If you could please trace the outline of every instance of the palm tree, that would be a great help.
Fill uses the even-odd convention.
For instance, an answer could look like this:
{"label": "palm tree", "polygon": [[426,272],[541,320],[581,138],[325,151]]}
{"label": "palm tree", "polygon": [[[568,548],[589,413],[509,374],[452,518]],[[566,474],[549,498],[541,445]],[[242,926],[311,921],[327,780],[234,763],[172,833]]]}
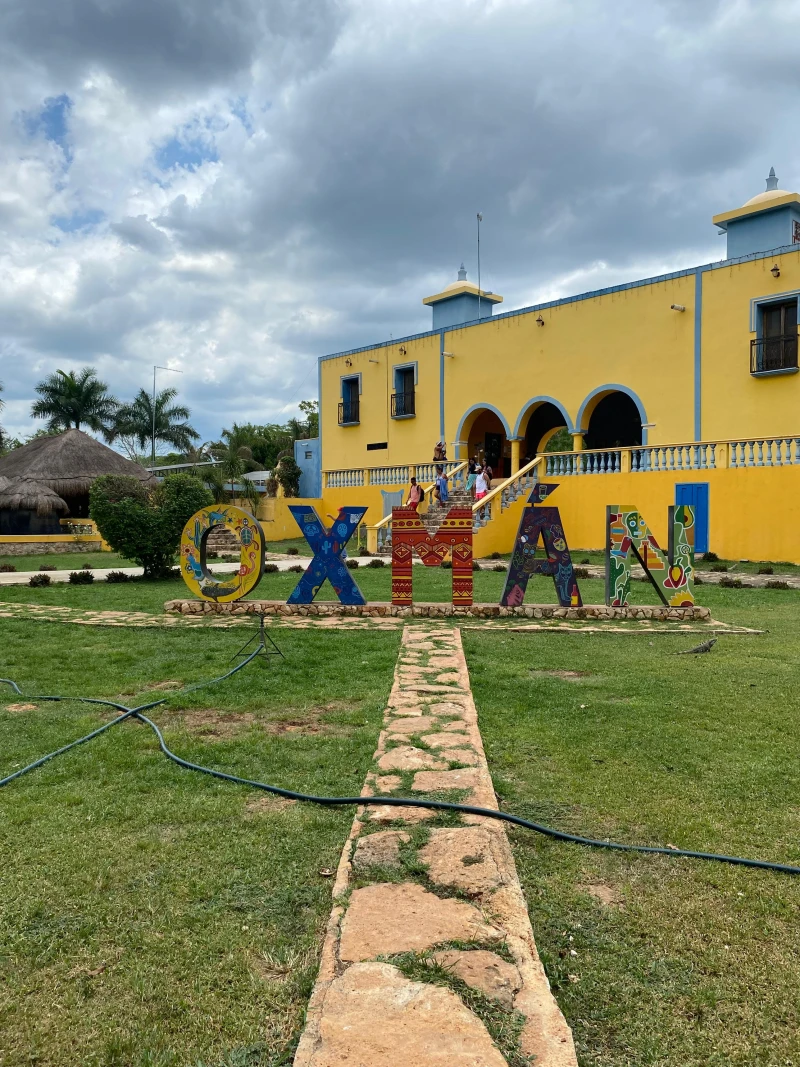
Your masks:
{"label": "palm tree", "polygon": [[169,388],[156,393],[154,419],[153,396],[141,388],[131,403],[121,405],[116,413],[112,430],[113,439],[120,439],[128,452],[135,452],[136,445],[142,452],[155,436],[155,443],[167,444],[186,454],[201,436],[188,422],[191,413],[187,407],[172,403],[177,395],[177,389]]}
{"label": "palm tree", "polygon": [[40,398],[32,404],[31,413],[33,418],[47,419],[47,430],[56,432],[73,428],[80,429],[83,424],[93,431],[102,433],[108,437],[119,403],[108,391],[108,386],[98,378],[94,368],[86,366],[78,372],[58,370],[38,384],[35,389]]}

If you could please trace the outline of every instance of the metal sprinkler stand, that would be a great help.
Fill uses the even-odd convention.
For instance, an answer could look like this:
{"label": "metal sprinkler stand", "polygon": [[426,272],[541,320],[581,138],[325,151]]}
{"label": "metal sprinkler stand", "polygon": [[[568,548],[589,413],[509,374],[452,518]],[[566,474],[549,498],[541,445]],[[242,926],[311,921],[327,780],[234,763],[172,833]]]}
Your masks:
{"label": "metal sprinkler stand", "polygon": [[265,614],[259,614],[259,627],[257,631],[242,647],[242,648],[231,657],[232,660],[248,654],[248,650],[253,643],[257,642],[257,654],[256,658],[263,657],[279,656],[285,659],[284,655],[268,632],[265,626]]}

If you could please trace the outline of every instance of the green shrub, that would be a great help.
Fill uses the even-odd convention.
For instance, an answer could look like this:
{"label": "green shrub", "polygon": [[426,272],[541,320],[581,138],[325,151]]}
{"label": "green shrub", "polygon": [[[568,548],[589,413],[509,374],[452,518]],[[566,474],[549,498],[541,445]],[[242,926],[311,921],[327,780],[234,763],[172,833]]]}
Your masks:
{"label": "green shrub", "polygon": [[378,558],[372,558],[366,566],[373,568],[381,568],[386,566],[385,560]]}
{"label": "green shrub", "polygon": [[[452,569],[452,560],[444,560],[440,565],[442,569]],[[369,564],[372,566],[374,562]]]}
{"label": "green shrub", "polygon": [[702,557],[705,562],[716,562],[719,560],[719,556],[715,552],[711,551],[706,551]]}
{"label": "green shrub", "polygon": [[11,564],[2,564],[0,567],[0,572],[7,573],[16,572],[17,568]]}
{"label": "green shrub", "polygon": [[263,567],[262,573],[275,573],[279,571],[279,567],[274,563],[265,563]]}
{"label": "green shrub", "polygon": [[134,477],[109,475],[98,478],[90,489],[90,513],[103,537],[113,549],[125,558],[143,567],[146,579],[167,576],[170,572],[184,526],[195,512],[213,503],[213,495],[196,477],[184,474],[166,476],[162,485],[155,487],[146,486]]}
{"label": "green shrub", "polygon": [[490,554],[489,558],[495,560],[501,559],[502,555],[499,551],[495,551]]}
{"label": "green shrub", "polygon": [[719,585],[726,588],[734,588],[738,589],[743,588],[743,584],[741,580],[737,578],[724,577],[719,580]]}
{"label": "green shrub", "polygon": [[757,573],[760,575],[772,575],[774,572],[774,568],[768,565],[759,567]]}
{"label": "green shrub", "polygon": [[481,571],[482,569],[480,565],[477,560],[473,560],[472,570],[475,571]]}
{"label": "green shrub", "polygon": [[285,497],[294,498],[298,497],[299,491],[299,481],[302,473],[301,469],[292,456],[284,456],[279,461],[275,471],[275,475],[283,491]]}
{"label": "green shrub", "polygon": [[781,580],[773,580],[765,583],[765,587],[771,589],[787,589],[791,588],[788,582]]}
{"label": "green shrub", "polygon": [[357,569],[360,565],[358,559],[352,559],[348,558],[346,561],[346,565],[348,569]]}
{"label": "green shrub", "polygon": [[94,574],[90,571],[83,570],[75,572],[69,572],[68,581],[71,584],[90,584],[94,582]]}
{"label": "green shrub", "polygon": [[496,565],[491,569],[495,572],[506,573],[507,568],[502,565]]}
{"label": "green shrub", "polygon": [[131,580],[131,576],[123,571],[113,570],[106,575],[106,582],[111,584],[124,583]]}
{"label": "green shrub", "polygon": [[728,570],[727,564],[715,564],[710,568],[712,572],[726,573]]}
{"label": "green shrub", "polygon": [[51,579],[48,573],[38,573],[31,576],[28,584],[32,587],[45,587],[51,585]]}
{"label": "green shrub", "polygon": [[292,566],[287,569],[289,572],[300,573],[304,573],[305,569],[301,564],[297,564]]}
{"label": "green shrub", "polygon": [[299,554],[299,550],[294,546],[287,548],[286,553],[287,555],[294,556]]}
{"label": "green shrub", "polygon": [[579,567],[573,567],[573,574],[576,579],[588,579],[590,576],[590,574],[586,567]]}
{"label": "green shrub", "polygon": [[38,569],[41,572],[53,571],[57,570],[57,567],[53,565],[41,564]]}

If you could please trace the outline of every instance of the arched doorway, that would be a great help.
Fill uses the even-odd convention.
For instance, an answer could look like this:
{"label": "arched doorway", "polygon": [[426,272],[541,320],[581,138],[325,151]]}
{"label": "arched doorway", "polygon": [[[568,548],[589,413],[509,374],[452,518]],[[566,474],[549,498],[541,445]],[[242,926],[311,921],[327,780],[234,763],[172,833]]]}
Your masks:
{"label": "arched doorway", "polygon": [[[597,393],[590,404],[588,398],[582,409],[583,415],[582,424],[585,428],[584,447],[590,450],[635,446],[643,444],[643,409],[631,393],[618,390],[611,390]],[[586,417],[588,411],[588,422]]]}
{"label": "arched doorway", "polygon": [[459,428],[458,439],[466,444],[466,457],[471,458],[477,455],[480,461],[489,464],[492,468],[494,480],[510,477],[511,471],[510,442],[510,430],[503,416],[494,408],[478,405],[465,414]]}
{"label": "arched doorway", "polygon": [[544,450],[550,438],[562,428],[572,434],[573,428],[567,412],[558,401],[545,397],[538,397],[528,402],[521,412],[517,421],[516,436],[522,438],[520,449],[521,463],[534,458]]}

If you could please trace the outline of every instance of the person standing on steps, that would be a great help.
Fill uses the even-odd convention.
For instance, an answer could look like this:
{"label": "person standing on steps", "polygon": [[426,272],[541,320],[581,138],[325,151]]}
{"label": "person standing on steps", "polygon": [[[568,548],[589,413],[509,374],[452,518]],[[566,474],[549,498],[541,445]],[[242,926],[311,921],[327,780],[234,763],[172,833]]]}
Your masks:
{"label": "person standing on steps", "polygon": [[436,480],[435,484],[438,492],[438,499],[442,505],[447,503],[449,494],[448,487],[448,477],[444,470],[443,466],[439,465],[436,468]]}
{"label": "person standing on steps", "polygon": [[436,463],[447,462],[446,447],[445,442],[439,440],[434,447],[433,458],[433,462]]}
{"label": "person standing on steps", "polygon": [[475,501],[477,502],[487,495],[489,484],[486,473],[486,468],[481,468],[477,473],[475,487]]}
{"label": "person standing on steps", "polygon": [[419,505],[422,501],[424,497],[424,490],[419,486],[415,477],[410,478],[410,487],[406,506],[411,508],[416,512]]}
{"label": "person standing on steps", "polygon": [[483,468],[483,472],[486,480],[487,486],[487,492],[491,489],[491,485],[493,477],[493,469],[487,461]]}
{"label": "person standing on steps", "polygon": [[477,455],[468,461],[468,474],[465,487],[467,492],[469,492],[471,499],[475,499],[475,484],[478,470],[480,466]]}

